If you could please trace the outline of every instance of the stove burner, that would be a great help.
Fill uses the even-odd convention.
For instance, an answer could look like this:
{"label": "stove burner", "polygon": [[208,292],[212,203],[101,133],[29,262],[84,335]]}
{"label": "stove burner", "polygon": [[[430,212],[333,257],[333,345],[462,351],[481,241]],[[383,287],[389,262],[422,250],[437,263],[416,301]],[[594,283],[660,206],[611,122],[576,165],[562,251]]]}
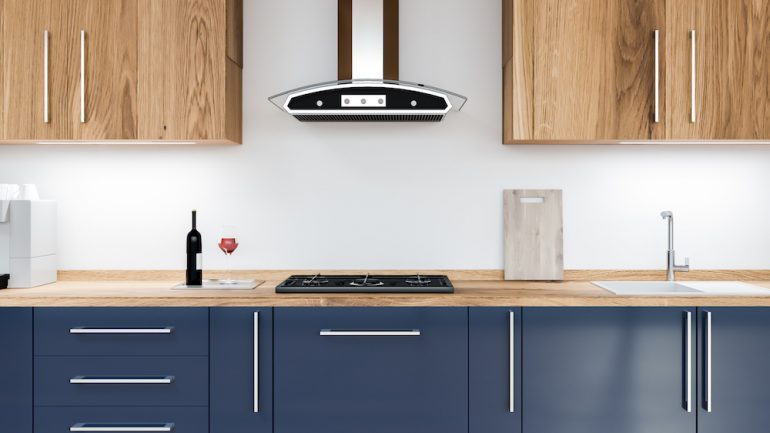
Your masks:
{"label": "stove burner", "polygon": [[328,279],[327,279],[319,274],[317,274],[313,276],[313,277],[305,279],[302,282],[302,286],[319,286],[324,285],[328,283]]}
{"label": "stove burner", "polygon": [[413,286],[426,286],[430,285],[432,281],[431,280],[427,278],[423,278],[419,273],[416,277],[412,277],[405,279],[405,281],[408,285]]}
{"label": "stove burner", "polygon": [[349,283],[351,286],[360,287],[373,287],[382,286],[385,284],[380,279],[374,278],[370,278],[369,273],[365,277],[356,279]]}

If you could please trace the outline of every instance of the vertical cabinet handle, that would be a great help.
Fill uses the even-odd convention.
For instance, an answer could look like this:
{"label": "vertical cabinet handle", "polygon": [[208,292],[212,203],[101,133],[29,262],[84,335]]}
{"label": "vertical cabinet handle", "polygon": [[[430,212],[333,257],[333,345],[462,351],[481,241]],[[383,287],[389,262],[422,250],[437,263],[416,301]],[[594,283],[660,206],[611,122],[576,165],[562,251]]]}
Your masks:
{"label": "vertical cabinet handle", "polygon": [[515,409],[515,356],[515,314],[513,311],[509,311],[509,409],[509,413],[514,413]]}
{"label": "vertical cabinet handle", "polygon": [[654,32],[654,69],[655,67],[654,76],[654,123],[660,123],[660,31],[656,29]]}
{"label": "vertical cabinet handle", "polygon": [[253,312],[253,348],[254,352],[253,369],[253,412],[258,414],[259,410],[259,339],[259,312]]}
{"label": "vertical cabinet handle", "polygon": [[685,354],[684,358],[685,366],[684,370],[686,375],[684,383],[685,388],[684,393],[684,403],[685,409],[688,413],[692,412],[692,313],[689,311],[685,311]]}
{"label": "vertical cabinet handle", "polygon": [[705,408],[706,412],[712,412],[712,317],[710,311],[705,311],[705,326],[706,330],[705,335],[705,354],[704,358],[705,368],[705,387],[704,392]]}
{"label": "vertical cabinet handle", "polygon": [[44,34],[44,39],[43,78],[43,123],[50,123],[49,108],[49,31],[45,29]]}
{"label": "vertical cabinet handle", "polygon": [[691,115],[690,119],[691,123],[696,123],[696,93],[697,89],[696,80],[696,33],[695,29],[690,31],[691,53]]}
{"label": "vertical cabinet handle", "polygon": [[85,30],[81,30],[80,33],[80,123],[86,123],[85,102]]}

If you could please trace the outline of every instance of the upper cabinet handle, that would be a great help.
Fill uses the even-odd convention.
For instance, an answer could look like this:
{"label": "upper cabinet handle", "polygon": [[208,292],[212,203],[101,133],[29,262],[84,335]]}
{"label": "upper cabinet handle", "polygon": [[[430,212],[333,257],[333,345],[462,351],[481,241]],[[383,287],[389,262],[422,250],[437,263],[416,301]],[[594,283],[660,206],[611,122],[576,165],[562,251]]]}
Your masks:
{"label": "upper cabinet handle", "polygon": [[697,70],[696,67],[696,33],[695,29],[690,31],[691,53],[691,114],[690,119],[691,123],[696,123],[696,90],[697,92],[696,77]]}
{"label": "upper cabinet handle", "polygon": [[43,123],[50,123],[49,106],[49,31],[45,29],[44,34],[44,44],[43,73]]}
{"label": "upper cabinet handle", "polygon": [[94,328],[76,327],[69,330],[70,334],[171,334],[173,331],[173,327],[155,328]]}
{"label": "upper cabinet handle", "polygon": [[85,30],[81,30],[80,33],[80,122],[85,124],[86,120],[85,97]]}
{"label": "upper cabinet handle", "polygon": [[654,103],[654,122],[659,124],[660,120],[660,31],[656,29],[654,32]]}
{"label": "upper cabinet handle", "polygon": [[509,311],[509,409],[509,413],[514,413],[515,409],[515,336],[515,314],[513,311]]}
{"label": "upper cabinet handle", "polygon": [[380,331],[372,330],[341,330],[323,329],[319,332],[321,336],[420,336],[421,334],[420,329],[406,330],[394,330],[390,331],[384,330]]}
{"label": "upper cabinet handle", "polygon": [[253,343],[254,347],[253,374],[253,413],[259,413],[259,312],[253,312]]}

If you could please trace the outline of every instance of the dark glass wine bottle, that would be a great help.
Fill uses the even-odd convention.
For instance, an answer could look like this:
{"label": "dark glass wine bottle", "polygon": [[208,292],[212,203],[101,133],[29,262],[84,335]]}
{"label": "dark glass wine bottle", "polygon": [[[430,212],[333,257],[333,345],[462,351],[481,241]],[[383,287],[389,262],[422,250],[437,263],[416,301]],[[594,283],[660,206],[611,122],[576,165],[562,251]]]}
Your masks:
{"label": "dark glass wine bottle", "polygon": [[196,230],[196,210],[192,210],[192,228],[187,236],[186,247],[187,258],[186,275],[186,285],[191,286],[202,285],[202,242],[200,233]]}

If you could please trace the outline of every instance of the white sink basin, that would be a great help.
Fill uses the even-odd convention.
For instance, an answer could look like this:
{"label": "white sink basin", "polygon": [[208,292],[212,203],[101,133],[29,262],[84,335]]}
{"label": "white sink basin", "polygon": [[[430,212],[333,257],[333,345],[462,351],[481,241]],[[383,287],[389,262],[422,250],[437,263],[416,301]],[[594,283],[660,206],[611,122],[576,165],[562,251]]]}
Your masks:
{"label": "white sink basin", "polygon": [[617,295],[634,296],[688,296],[711,295],[739,295],[770,296],[770,289],[741,282],[715,281],[681,282],[653,281],[595,281],[594,284]]}

